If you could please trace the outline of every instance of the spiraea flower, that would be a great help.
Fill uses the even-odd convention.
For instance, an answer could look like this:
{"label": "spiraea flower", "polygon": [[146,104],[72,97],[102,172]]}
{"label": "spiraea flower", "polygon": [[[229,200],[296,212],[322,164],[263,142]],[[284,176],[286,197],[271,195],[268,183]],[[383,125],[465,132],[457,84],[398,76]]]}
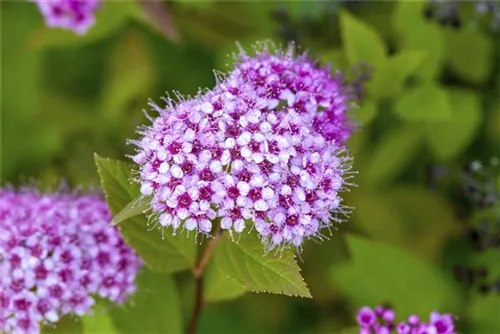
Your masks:
{"label": "spiraea flower", "polygon": [[208,234],[212,229],[213,218],[220,217],[220,227],[232,233],[255,227],[267,247],[295,245],[299,248],[304,239],[320,236],[320,230],[341,219],[340,215],[345,213],[339,193],[347,184],[346,174],[350,167],[344,144],[351,132],[351,125],[347,117],[348,102],[342,91],[342,83],[330,74],[328,69],[319,68],[304,55],[295,56],[293,47],[284,52],[272,52],[265,46],[251,57],[243,53],[238,56],[234,69],[227,75],[219,78],[215,89],[174,105],[169,99],[166,108],[151,104],[159,114],[151,126],[140,130],[141,139],[133,142],[139,148],[133,159],[139,166],[139,181],[143,196],[152,196],[151,209],[159,216],[158,223],[163,227],[171,226],[175,230],[180,227]]}
{"label": "spiraea flower", "polygon": [[94,13],[100,4],[100,0],[33,0],[37,5],[45,20],[46,25],[51,28],[60,28],[74,31],[76,34],[81,35],[85,34],[89,28],[95,24],[95,18]]}
{"label": "spiraea flower", "polygon": [[18,191],[10,189],[1,189],[0,197],[0,333],[39,333],[41,324],[54,324],[65,314],[83,315],[90,312],[95,301],[93,296],[97,296],[119,304],[123,303],[126,297],[135,291],[135,278],[142,262],[122,240],[117,229],[109,227],[111,216],[104,201],[99,196],[55,193],[56,194],[41,194],[31,188]]}
{"label": "spiraea flower", "polygon": [[360,327],[359,334],[388,334],[392,333],[403,334],[456,334],[453,316],[449,314],[441,314],[435,311],[430,314],[430,318],[428,322],[421,322],[419,317],[415,315],[410,315],[406,321],[397,324],[395,321],[395,314],[393,310],[389,308],[378,306],[374,310],[366,306],[359,309],[357,315],[357,322]]}

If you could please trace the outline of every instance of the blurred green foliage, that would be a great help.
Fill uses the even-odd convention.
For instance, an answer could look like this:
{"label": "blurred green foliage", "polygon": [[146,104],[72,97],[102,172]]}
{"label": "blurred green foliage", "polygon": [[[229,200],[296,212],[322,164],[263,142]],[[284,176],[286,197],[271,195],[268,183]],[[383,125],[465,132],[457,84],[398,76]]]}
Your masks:
{"label": "blurred green foliage", "polygon": [[[1,183],[19,185],[35,180],[40,187],[53,187],[64,181],[72,186],[99,187],[92,153],[122,159],[133,151],[126,139],[135,137],[136,127],[149,122],[142,111],[150,98],[158,102],[160,96],[176,91],[188,96],[214,84],[213,70],[225,70],[238,41],[246,48],[257,40],[270,39],[279,42],[292,36],[311,56],[346,72],[361,62],[373,69],[364,100],[351,112],[360,125],[349,144],[357,172],[351,192],[345,194],[347,204],[355,208],[352,217],[321,244],[306,243],[300,265],[313,299],[296,299],[281,295],[247,293],[234,282],[221,280],[216,267],[208,267],[206,301],[200,325],[201,333],[338,333],[352,329],[356,307],[389,302],[403,318],[411,311],[422,315],[435,309],[460,315],[457,323],[461,332],[479,334],[499,333],[500,295],[485,296],[460,284],[452,276],[453,264],[489,266],[491,279],[499,279],[499,250],[475,253],[460,233],[474,222],[457,214],[465,208],[452,192],[460,183],[461,167],[474,160],[486,161],[500,151],[500,38],[481,26],[463,25],[458,31],[426,19],[422,14],[426,2],[411,1],[387,2],[170,2],[166,4],[181,37],[179,45],[171,42],[150,24],[150,19],[135,1],[117,2],[105,2],[95,25],[85,37],[46,28],[34,4],[27,2],[1,2],[1,145]],[[100,303],[95,315],[82,318],[84,333],[123,332],[178,332],[190,316],[193,297],[192,278],[181,273],[174,278],[145,270],[139,280],[139,295],[122,309]],[[127,241],[137,247],[143,257],[160,264],[172,260],[173,241],[157,235],[157,244],[145,243],[137,234],[140,229],[148,239],[145,220],[138,215],[136,225],[128,225],[133,234],[121,229]],[[447,169],[450,181],[436,190],[430,189],[425,167],[437,164]],[[119,203],[121,208],[136,197],[137,188]],[[181,258],[177,269],[189,268],[191,262]],[[468,207],[469,216],[477,214],[478,209]]]}

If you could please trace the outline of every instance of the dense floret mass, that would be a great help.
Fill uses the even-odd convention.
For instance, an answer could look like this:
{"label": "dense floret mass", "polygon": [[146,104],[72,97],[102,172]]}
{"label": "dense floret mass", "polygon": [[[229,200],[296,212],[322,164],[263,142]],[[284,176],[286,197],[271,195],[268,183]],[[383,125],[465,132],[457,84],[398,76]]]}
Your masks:
{"label": "dense floret mass", "polygon": [[56,323],[62,315],[70,314],[83,315],[90,312],[96,296],[119,304],[123,303],[126,297],[135,291],[135,278],[142,262],[122,240],[117,229],[109,227],[111,216],[105,203],[99,196],[56,193],[52,194],[41,194],[31,188],[18,191],[10,189],[1,189],[0,197],[0,332],[13,333],[39,333],[41,323]]}

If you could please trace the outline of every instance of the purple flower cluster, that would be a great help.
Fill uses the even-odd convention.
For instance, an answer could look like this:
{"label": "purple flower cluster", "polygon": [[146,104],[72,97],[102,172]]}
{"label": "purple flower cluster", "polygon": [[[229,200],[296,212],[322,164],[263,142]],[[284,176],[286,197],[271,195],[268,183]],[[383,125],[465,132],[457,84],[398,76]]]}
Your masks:
{"label": "purple flower cluster", "polygon": [[421,322],[418,316],[414,315],[410,315],[407,320],[396,325],[395,320],[395,314],[392,309],[379,306],[373,310],[369,307],[363,307],[358,310],[357,317],[357,321],[360,327],[359,334],[388,334],[392,333],[405,334],[456,334],[452,315],[448,314],[441,314],[435,311],[430,314],[429,322]]}
{"label": "purple flower cluster", "polygon": [[55,28],[60,28],[74,31],[76,34],[81,35],[85,34],[90,27],[94,25],[95,21],[94,13],[100,4],[100,0],[32,0],[37,4],[40,11],[45,19],[45,23],[48,27]]}
{"label": "purple flower cluster", "polygon": [[40,333],[40,323],[56,323],[61,316],[68,314],[82,315],[89,313],[94,302],[93,295],[118,303],[123,303],[126,297],[135,291],[135,278],[142,262],[122,240],[117,229],[108,227],[111,217],[105,202],[101,198],[91,195],[80,196],[69,194],[42,194],[30,189],[16,191],[9,189],[1,189],[0,197],[0,333]]}
{"label": "purple flower cluster", "polygon": [[319,230],[340,219],[337,214],[345,214],[339,193],[346,185],[346,173],[350,167],[350,158],[346,157],[344,143],[351,133],[351,125],[346,115],[348,101],[343,93],[341,80],[331,76],[328,68],[318,68],[304,55],[295,56],[292,46],[287,52],[272,52],[265,46],[252,57],[242,53],[237,59],[234,69],[226,76],[218,79],[218,83],[214,89],[174,105],[169,99],[166,109],[151,104],[160,113],[151,126],[141,129],[142,140],[132,142],[139,148],[133,159],[139,166],[141,190],[143,196],[152,195],[152,211],[159,216],[158,222],[163,227],[172,226],[174,231],[181,226],[207,234],[212,230],[212,220],[221,217],[221,229],[241,233],[249,224],[256,229],[268,247],[295,245],[299,247],[305,238],[320,237]]}

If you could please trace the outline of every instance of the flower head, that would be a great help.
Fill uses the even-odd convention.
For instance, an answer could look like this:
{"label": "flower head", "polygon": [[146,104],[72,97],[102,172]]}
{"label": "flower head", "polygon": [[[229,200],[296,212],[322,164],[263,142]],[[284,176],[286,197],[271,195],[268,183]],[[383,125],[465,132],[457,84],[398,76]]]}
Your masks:
{"label": "flower head", "polygon": [[330,226],[331,221],[339,220],[338,213],[344,213],[339,193],[346,185],[345,173],[350,168],[343,144],[350,134],[350,125],[345,114],[347,106],[340,84],[326,69],[318,69],[305,55],[295,56],[292,50],[272,53],[266,47],[254,56],[241,54],[232,72],[223,78],[219,78],[217,86],[212,90],[174,106],[171,102],[164,109],[152,104],[159,114],[151,126],[141,130],[142,139],[134,142],[139,149],[133,159],[139,166],[141,191],[144,196],[152,195],[152,211],[159,214],[159,225],[209,233],[213,227],[211,221],[220,216],[220,228],[237,233],[254,226],[268,247],[294,245],[299,247],[305,239],[318,236],[321,228]]}
{"label": "flower head", "polygon": [[39,333],[41,323],[54,323],[65,314],[83,315],[90,312],[94,302],[93,295],[110,300],[115,303],[123,303],[126,297],[135,291],[135,278],[141,264],[140,260],[121,238],[117,229],[108,227],[111,216],[105,203],[101,198],[91,195],[53,194],[42,194],[30,189],[16,191],[3,188],[0,192],[0,284],[0,332]]}
{"label": "flower head", "polygon": [[435,311],[430,314],[429,322],[421,322],[418,316],[411,314],[406,322],[401,322],[395,326],[395,314],[392,309],[378,306],[373,310],[366,306],[359,309],[357,315],[357,321],[360,328],[360,333],[393,333],[393,329],[398,334],[456,334],[452,315],[448,314],[441,314]]}
{"label": "flower head", "polygon": [[95,21],[94,13],[100,4],[100,0],[33,0],[37,4],[40,11],[45,18],[45,23],[48,27],[55,28],[60,28],[74,31],[77,34],[81,35],[85,34],[90,27],[94,25]]}

